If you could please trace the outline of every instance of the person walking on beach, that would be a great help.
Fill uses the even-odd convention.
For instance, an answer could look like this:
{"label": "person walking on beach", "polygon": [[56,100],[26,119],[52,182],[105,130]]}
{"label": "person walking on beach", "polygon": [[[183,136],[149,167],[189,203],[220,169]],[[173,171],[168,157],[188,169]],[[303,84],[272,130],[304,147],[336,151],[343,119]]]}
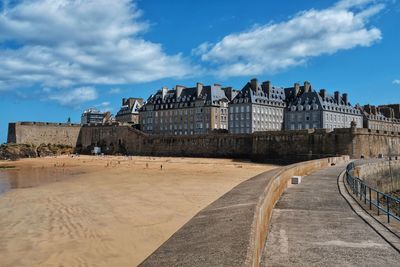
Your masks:
{"label": "person walking on beach", "polygon": [[161,171],[163,169],[163,165],[161,163],[160,168]]}

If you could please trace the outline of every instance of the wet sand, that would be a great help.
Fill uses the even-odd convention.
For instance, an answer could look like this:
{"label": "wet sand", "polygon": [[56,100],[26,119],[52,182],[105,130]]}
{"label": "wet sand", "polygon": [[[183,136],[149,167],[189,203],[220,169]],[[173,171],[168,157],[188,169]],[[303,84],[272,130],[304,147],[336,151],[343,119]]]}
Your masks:
{"label": "wet sand", "polygon": [[64,157],[35,159],[26,159],[15,162],[0,162],[0,166],[13,165],[14,169],[0,169],[1,182],[13,189],[0,194],[0,266],[135,266],[149,255],[200,210],[241,182],[257,174],[276,167],[272,165],[257,164],[221,159],[124,157],[113,157],[99,158],[84,156],[77,158]]}

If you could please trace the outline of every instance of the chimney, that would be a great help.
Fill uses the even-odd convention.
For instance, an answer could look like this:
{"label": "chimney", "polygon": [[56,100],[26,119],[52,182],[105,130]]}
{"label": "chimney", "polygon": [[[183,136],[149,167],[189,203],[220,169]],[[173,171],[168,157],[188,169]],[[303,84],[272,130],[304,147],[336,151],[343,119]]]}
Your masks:
{"label": "chimney", "polygon": [[166,94],[167,94],[168,90],[168,88],[166,87],[162,87],[162,99],[164,99]]}
{"label": "chimney", "polygon": [[342,96],[343,100],[345,105],[348,105],[348,94],[346,93],[345,92]]}
{"label": "chimney", "polygon": [[203,88],[203,84],[201,83],[197,83],[196,86],[197,90],[196,91],[196,97],[199,97],[201,93]]}
{"label": "chimney", "polygon": [[227,87],[223,89],[225,93],[225,94],[229,101],[233,100],[232,99],[232,94],[233,88],[231,87]]}
{"label": "chimney", "polygon": [[339,91],[335,91],[334,94],[334,98],[338,105],[339,103],[340,105],[340,92]]}
{"label": "chimney", "polygon": [[376,106],[372,106],[371,109],[373,115],[377,115],[378,111],[377,113],[377,109]]}
{"label": "chimney", "polygon": [[182,91],[185,87],[180,85],[176,85],[175,90],[176,88],[176,96],[177,98],[181,96]]}
{"label": "chimney", "polygon": [[265,94],[269,97],[270,95],[271,86],[270,81],[264,81],[261,86],[262,89]]}
{"label": "chimney", "polygon": [[253,91],[257,91],[258,89],[258,80],[256,78],[252,78],[254,79],[251,79],[250,84],[251,84],[251,88]]}
{"label": "chimney", "polygon": [[294,84],[295,96],[298,96],[300,92],[300,87],[299,83],[296,83]]}
{"label": "chimney", "polygon": [[221,84],[215,83],[214,82],[214,87],[221,89]]}
{"label": "chimney", "polygon": [[122,100],[122,106],[124,106],[126,102],[126,99],[124,97]]}
{"label": "chimney", "polygon": [[326,97],[326,89],[320,89],[320,92],[319,93],[322,99],[325,99]]}
{"label": "chimney", "polygon": [[310,92],[311,86],[311,84],[307,81],[305,81],[304,84],[304,92]]}

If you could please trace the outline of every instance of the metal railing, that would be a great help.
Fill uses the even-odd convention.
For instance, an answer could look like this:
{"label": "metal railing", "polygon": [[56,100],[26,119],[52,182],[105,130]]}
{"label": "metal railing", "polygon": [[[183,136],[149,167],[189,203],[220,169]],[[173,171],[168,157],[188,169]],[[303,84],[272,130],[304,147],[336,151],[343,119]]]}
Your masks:
{"label": "metal railing", "polygon": [[346,166],[346,181],[348,185],[357,198],[366,205],[368,205],[370,210],[374,208],[376,209],[378,216],[381,214],[385,215],[387,218],[387,222],[390,223],[391,217],[399,222],[400,222],[400,199],[389,195],[379,191],[367,185],[364,181],[357,177],[353,176],[354,162],[351,163]]}

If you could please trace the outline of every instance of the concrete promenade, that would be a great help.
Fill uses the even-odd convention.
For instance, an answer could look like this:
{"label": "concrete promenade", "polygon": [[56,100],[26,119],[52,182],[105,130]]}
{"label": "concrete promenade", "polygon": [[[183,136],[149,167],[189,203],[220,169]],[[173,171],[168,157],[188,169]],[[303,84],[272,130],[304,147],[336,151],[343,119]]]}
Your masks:
{"label": "concrete promenade", "polygon": [[337,177],[344,169],[346,165],[340,165],[317,171],[303,178],[302,183],[298,185],[293,185],[284,192],[273,211],[270,230],[262,258],[262,266],[399,266],[400,254],[394,249],[353,211],[338,190]]}

